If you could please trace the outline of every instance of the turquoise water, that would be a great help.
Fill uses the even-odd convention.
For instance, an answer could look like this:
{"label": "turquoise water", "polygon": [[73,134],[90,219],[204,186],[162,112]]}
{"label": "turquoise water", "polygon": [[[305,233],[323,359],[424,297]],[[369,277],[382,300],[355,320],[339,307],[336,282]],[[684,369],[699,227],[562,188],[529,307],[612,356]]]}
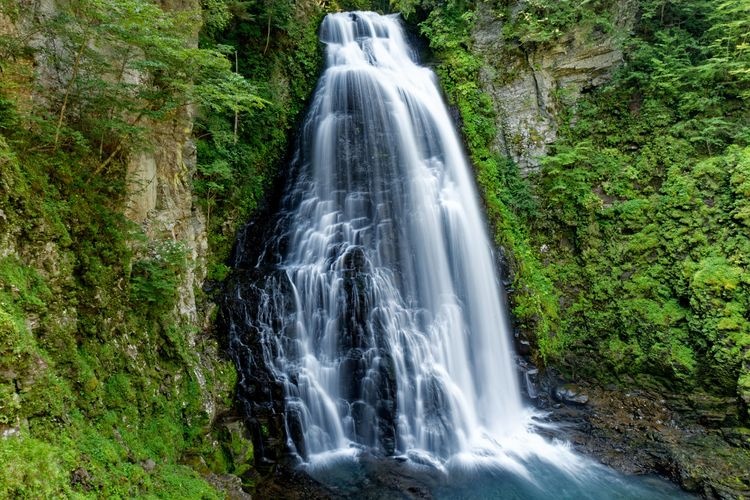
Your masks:
{"label": "turquoise water", "polygon": [[464,463],[445,464],[414,461],[405,457],[373,457],[362,451],[332,455],[304,467],[311,476],[344,497],[368,499],[429,498],[449,500],[521,499],[525,500],[570,499],[643,499],[656,500],[695,498],[668,481],[656,476],[628,476],[581,457],[578,466],[572,469],[564,464],[555,465],[535,456],[524,461],[522,470],[516,467],[505,468],[496,461],[477,466],[476,459]]}

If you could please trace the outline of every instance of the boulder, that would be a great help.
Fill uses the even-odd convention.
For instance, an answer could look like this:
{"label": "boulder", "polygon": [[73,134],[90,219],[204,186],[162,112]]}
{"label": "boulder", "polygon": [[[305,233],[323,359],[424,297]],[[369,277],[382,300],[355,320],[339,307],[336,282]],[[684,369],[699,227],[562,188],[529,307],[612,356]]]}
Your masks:
{"label": "boulder", "polygon": [[555,400],[567,404],[573,404],[584,405],[589,402],[589,397],[587,395],[583,394],[579,387],[573,384],[567,384],[563,385],[559,385],[554,388],[552,395]]}

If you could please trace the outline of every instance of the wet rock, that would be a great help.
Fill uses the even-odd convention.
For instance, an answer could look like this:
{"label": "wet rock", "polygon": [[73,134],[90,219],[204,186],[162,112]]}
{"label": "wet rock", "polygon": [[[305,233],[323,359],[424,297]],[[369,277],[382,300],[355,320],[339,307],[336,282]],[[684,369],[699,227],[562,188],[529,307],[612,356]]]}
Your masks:
{"label": "wet rock", "polygon": [[742,427],[738,427],[736,428],[726,428],[721,430],[723,438],[730,444],[734,446],[750,449],[750,429]]}
{"label": "wet rock", "polygon": [[522,382],[522,388],[525,388],[525,395],[539,407],[539,402],[535,400],[539,399],[541,384],[539,371],[537,367],[527,359],[519,356],[516,360],[516,366],[519,372],[520,378]]}
{"label": "wet rock", "polygon": [[356,435],[365,442],[373,442],[374,436],[376,417],[375,409],[363,401],[356,401],[351,404],[351,413],[354,423]]}
{"label": "wet rock", "polygon": [[391,400],[381,400],[377,402],[376,412],[378,419],[378,434],[379,440],[384,452],[388,455],[393,455],[395,451],[396,441],[396,430],[395,419],[396,421],[395,401]]}
{"label": "wet rock", "polygon": [[339,369],[340,383],[342,390],[342,397],[348,401],[353,401],[361,397],[361,383],[367,372],[367,367],[363,359],[363,350],[355,348],[349,350],[342,361]]}
{"label": "wet rock", "polygon": [[530,342],[527,340],[517,340],[516,345],[516,350],[518,354],[522,356],[526,356],[530,355],[531,351]]}
{"label": "wet rock", "polygon": [[557,401],[568,404],[573,404],[584,405],[588,403],[589,397],[582,392],[578,386],[571,384],[564,385],[561,385],[556,387],[553,392],[553,398]]}
{"label": "wet rock", "polygon": [[325,486],[308,475],[293,467],[280,466],[273,469],[270,473],[258,478],[254,490],[255,497],[262,499],[308,500],[317,499],[325,499],[336,500],[350,498]]}
{"label": "wet rock", "polygon": [[253,497],[242,489],[242,480],[238,476],[230,474],[225,474],[219,475],[212,473],[205,477],[206,481],[219,491],[223,492],[226,499],[231,500],[251,500]]}
{"label": "wet rock", "polygon": [[374,455],[364,454],[361,458],[365,476],[361,486],[362,497],[367,498],[387,499],[391,498],[414,499],[432,499],[431,491],[443,478],[439,471],[427,462],[416,467],[413,462],[397,460],[390,458],[382,458]]}
{"label": "wet rock", "polygon": [[[611,384],[604,387],[585,386],[589,402],[585,405],[552,405],[545,407],[550,413],[543,420],[557,425],[539,428],[539,432],[545,436],[570,441],[579,452],[594,456],[605,464],[628,474],[657,474],[671,479],[688,491],[696,492],[707,498],[750,498],[750,449],[743,446],[748,430],[738,426],[713,429],[699,423],[711,421],[700,417],[708,412],[714,416],[716,407],[725,403],[722,398],[705,397],[698,394],[672,394],[664,388],[652,387],[648,389],[642,387],[624,389]],[[551,392],[554,398],[554,389],[567,386],[557,383]],[[549,374],[542,378],[549,384]]]}
{"label": "wet rock", "polygon": [[391,354],[381,350],[380,362],[378,365],[378,377],[379,383],[377,389],[378,402],[376,407],[378,418],[378,435],[384,451],[388,455],[393,455],[395,451],[397,433],[396,433],[398,410],[397,401],[395,371],[395,362]]}
{"label": "wet rock", "polygon": [[[277,378],[272,367],[266,363],[266,356],[275,357],[277,353],[277,343],[269,340],[269,336],[281,330],[290,322],[286,319],[294,313],[294,304],[289,298],[292,294],[292,288],[285,273],[277,271],[267,272],[263,269],[236,270],[228,286],[236,292],[223,296],[219,321],[226,330],[232,332],[229,348],[240,373],[244,374],[237,385],[238,410],[247,417],[246,422],[251,432],[255,459],[259,467],[268,467],[285,457],[287,453],[284,418],[284,381]],[[262,316],[272,318],[268,323],[250,324],[248,319]]]}
{"label": "wet rock", "polygon": [[343,257],[343,267],[345,271],[353,273],[365,273],[370,272],[370,267],[364,249],[360,246],[352,246],[347,249]]}

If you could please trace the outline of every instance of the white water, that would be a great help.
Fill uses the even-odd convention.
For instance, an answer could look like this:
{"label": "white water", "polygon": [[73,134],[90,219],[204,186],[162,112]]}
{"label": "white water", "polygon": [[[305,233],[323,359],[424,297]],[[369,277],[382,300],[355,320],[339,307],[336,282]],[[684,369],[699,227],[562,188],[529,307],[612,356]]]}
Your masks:
{"label": "white water", "polygon": [[[291,392],[305,408],[305,448],[311,454],[345,447],[353,440],[369,446],[383,446],[383,423],[375,416],[391,388],[381,388],[383,355],[390,354],[395,375],[397,450],[420,449],[445,457],[472,449],[480,442],[517,433],[524,425],[520,393],[510,352],[508,322],[498,285],[492,252],[463,150],[431,71],[416,64],[396,17],[367,13],[327,15],[320,32],[326,46],[327,68],[321,79],[304,129],[304,175],[295,188],[300,197],[284,266],[296,290],[299,355],[289,360],[299,372],[299,382]],[[354,260],[361,280],[354,297],[342,288]]]}

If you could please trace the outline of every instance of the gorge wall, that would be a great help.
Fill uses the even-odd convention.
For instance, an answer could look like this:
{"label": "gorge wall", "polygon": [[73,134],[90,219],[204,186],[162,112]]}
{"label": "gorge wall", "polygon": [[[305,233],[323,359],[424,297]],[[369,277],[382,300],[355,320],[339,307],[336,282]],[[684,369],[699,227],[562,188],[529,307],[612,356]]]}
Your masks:
{"label": "gorge wall", "polygon": [[[202,288],[211,259],[222,259],[209,249],[204,211],[196,205],[193,187],[197,159],[192,127],[198,108],[188,96],[157,82],[142,63],[159,58],[169,79],[169,53],[149,54],[148,50],[184,50],[218,65],[212,54],[197,50],[202,8],[199,1],[165,2],[160,6],[141,2],[85,2],[21,1],[0,4],[0,50],[3,54],[0,82],[0,333],[3,346],[0,352],[0,461],[0,496],[65,496],[76,492],[96,496],[129,496],[168,491],[173,495],[219,497],[222,489],[240,494],[238,474],[249,468],[253,449],[231,412],[235,373],[213,331],[211,302]],[[192,83],[177,73],[169,84],[185,89]],[[161,31],[175,22],[181,23],[167,34]]]}
{"label": "gorge wall", "polygon": [[[484,63],[479,71],[479,82],[484,92],[492,98],[497,134],[492,148],[513,159],[523,176],[538,169],[540,158],[546,154],[549,145],[555,142],[561,113],[574,104],[583,92],[590,92],[608,81],[623,62],[622,43],[635,22],[636,2],[627,0],[610,3],[612,24],[605,32],[600,25],[582,24],[560,32],[548,43],[541,45],[534,43],[524,44],[502,33],[509,20],[498,14],[493,2],[478,2],[472,33],[472,52],[478,55]],[[508,6],[508,14],[519,18],[510,22],[524,22],[521,2]]]}
{"label": "gorge wall", "polygon": [[[431,46],[431,59],[449,101],[456,110],[496,240],[513,273],[508,279],[519,346],[535,360],[590,394],[590,407],[561,406],[586,423],[575,444],[626,470],[663,472],[708,496],[738,496],[748,492],[748,420],[750,353],[748,349],[748,158],[742,73],[748,54],[741,46],[714,46],[722,29],[739,41],[745,12],[729,12],[696,2],[598,1],[573,11],[563,2],[458,1],[278,1],[227,11],[228,2],[162,1],[172,19],[150,10],[153,19],[190,26],[170,40],[132,8],[150,2],[106,0],[102,3],[132,37],[112,47],[110,63],[146,53],[126,50],[151,36],[172,51],[227,45],[237,51],[210,67],[226,82],[239,72],[254,95],[241,110],[186,97],[192,78],[159,59],[168,69],[153,89],[179,93],[129,94],[113,83],[147,82],[148,69],[121,79],[80,36],[111,36],[86,31],[84,22],[104,15],[83,1],[0,0],[0,399],[0,464],[0,496],[47,495],[133,496],[168,491],[187,496],[219,496],[216,487],[239,494],[253,485],[253,449],[233,399],[237,373],[222,351],[223,333],[215,331],[215,294],[228,273],[227,259],[239,227],[266,204],[284,164],[291,135],[321,68],[316,29],[325,11],[400,8]],[[636,466],[612,455],[611,444],[652,457]],[[716,54],[720,49],[734,54],[728,69]],[[686,60],[678,52],[688,46],[702,47]],[[706,101],[706,89],[721,89],[720,96]]]}
{"label": "gorge wall", "polygon": [[233,400],[237,373],[220,345],[226,340],[215,329],[214,301],[238,227],[247,220],[271,184],[286,152],[291,130],[314,84],[319,62],[316,32],[325,7],[314,1],[235,5],[230,2],[107,0],[102,2],[11,0],[0,2],[0,316],[0,461],[0,496],[135,496],[160,493],[185,497],[246,497],[240,488],[253,486],[253,448]]}

